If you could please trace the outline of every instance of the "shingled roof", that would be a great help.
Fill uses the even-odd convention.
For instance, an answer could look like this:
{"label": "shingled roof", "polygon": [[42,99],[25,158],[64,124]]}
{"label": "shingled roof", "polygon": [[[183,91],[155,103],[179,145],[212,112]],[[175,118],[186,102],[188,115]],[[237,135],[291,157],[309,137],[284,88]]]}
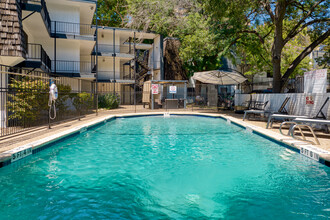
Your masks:
{"label": "shingled roof", "polygon": [[0,0],[0,56],[18,56],[25,57],[26,51],[25,46],[25,40],[24,33],[22,29],[21,9],[15,0]]}

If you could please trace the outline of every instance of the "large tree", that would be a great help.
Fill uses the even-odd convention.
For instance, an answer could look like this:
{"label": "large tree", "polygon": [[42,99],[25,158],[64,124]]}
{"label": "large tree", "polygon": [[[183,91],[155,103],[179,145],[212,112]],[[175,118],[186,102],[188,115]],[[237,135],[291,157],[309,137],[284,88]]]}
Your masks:
{"label": "large tree", "polygon": [[180,56],[190,77],[194,72],[199,71],[217,68],[219,61],[217,55],[219,52],[220,48],[216,46],[216,34],[211,30],[209,16],[203,12],[203,1],[199,0],[169,0],[165,1],[153,0],[127,0],[128,4],[128,12],[130,19],[126,26],[135,29],[150,30],[162,34],[163,36],[176,37],[181,41]]}
{"label": "large tree", "polygon": [[[127,14],[127,9],[128,5],[126,0],[98,0],[98,10],[97,15],[99,20],[98,21],[98,25],[113,27],[123,27],[126,23],[128,21]],[[95,20],[94,18],[94,22],[95,24]]]}
{"label": "large tree", "polygon": [[[213,23],[222,37],[226,37],[227,41],[227,49],[231,47],[235,47],[237,43],[244,43],[246,48],[250,51],[251,47],[257,50],[255,45],[257,39],[259,48],[264,48],[267,37],[271,36],[272,40],[270,54],[273,77],[273,92],[281,92],[284,86],[296,68],[310,52],[328,38],[330,34],[329,25],[330,20],[329,15],[329,0],[306,0],[302,1],[288,0],[276,0],[272,1],[266,0],[234,0],[230,1],[224,0],[206,0],[205,5],[207,12],[212,14],[213,18]],[[286,69],[282,69],[283,53],[283,49],[299,35],[302,31],[307,29],[309,32],[311,43],[304,48],[291,62]],[[264,56],[264,54],[256,51],[255,56]],[[265,56],[263,59],[268,60]]]}

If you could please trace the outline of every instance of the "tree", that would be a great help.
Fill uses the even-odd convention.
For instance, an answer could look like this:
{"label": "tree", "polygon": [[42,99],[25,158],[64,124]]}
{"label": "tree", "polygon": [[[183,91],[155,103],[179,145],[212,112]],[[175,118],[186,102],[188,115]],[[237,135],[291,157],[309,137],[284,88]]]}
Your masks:
{"label": "tree", "polygon": [[330,74],[330,38],[326,38],[328,39],[324,42],[324,45],[319,49],[322,49],[324,52],[323,56],[316,59],[316,60],[318,64],[321,68],[325,68],[328,69],[328,74]]}
{"label": "tree", "polygon": [[[126,0],[98,0],[98,10],[97,15],[99,20],[98,21],[98,25],[102,26],[117,27],[123,27],[126,23],[128,21],[127,14],[127,4]],[[94,19],[94,25],[95,23],[95,17]]]}
{"label": "tree", "polygon": [[219,65],[218,53],[220,48],[216,44],[217,41],[216,36],[209,25],[210,22],[207,14],[203,13],[203,1],[193,0],[170,0],[166,1],[150,0],[127,0],[128,4],[128,13],[130,17],[130,21],[127,25],[127,27],[135,29],[141,29],[147,31],[153,31],[163,35],[164,36],[175,37],[179,39],[181,43],[180,52],[180,56],[184,63],[184,65],[188,72],[188,76],[192,76],[193,72],[217,68]]}
{"label": "tree", "polygon": [[[205,2],[205,9],[213,16],[213,25],[218,29],[222,39],[226,39],[227,46],[223,48],[225,53],[230,48],[240,43],[249,51],[254,48],[257,41],[260,48],[265,48],[266,39],[270,36],[272,40],[270,53],[273,77],[273,92],[281,92],[284,86],[297,67],[310,52],[328,38],[330,34],[329,25],[330,19],[328,13],[329,0],[306,0],[302,1],[288,0],[278,0],[274,1],[262,0],[234,0],[230,1],[222,0],[209,0]],[[285,69],[282,68],[283,56],[283,51],[286,45],[307,28],[308,29],[311,41],[290,63]],[[258,56],[263,56],[263,53],[257,53]],[[266,57],[260,59],[266,60]]]}

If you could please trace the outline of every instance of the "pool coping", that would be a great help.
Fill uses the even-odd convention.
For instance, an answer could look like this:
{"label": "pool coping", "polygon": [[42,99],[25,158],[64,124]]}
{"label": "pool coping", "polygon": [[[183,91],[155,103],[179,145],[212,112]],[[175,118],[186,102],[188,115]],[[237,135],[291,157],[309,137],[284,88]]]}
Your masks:
{"label": "pool coping", "polygon": [[221,118],[227,121],[227,123],[232,123],[240,127],[245,129],[249,132],[259,135],[282,146],[299,153],[302,154],[323,164],[330,167],[330,152],[319,148],[306,142],[297,140],[257,126],[252,125],[230,116],[225,116],[220,114],[208,113],[184,112],[156,112],[154,113],[136,113],[120,114],[105,116],[86,123],[84,125],[80,125],[42,139],[29,143],[4,152],[0,154],[0,168],[16,162],[16,161],[12,161],[13,155],[17,156],[22,154],[23,156],[17,160],[18,161],[30,155],[35,154],[46,148],[51,147],[51,144],[73,136],[91,129],[102,124],[118,118],[140,117],[153,116],[161,116],[165,114],[184,116],[197,116],[204,117]]}

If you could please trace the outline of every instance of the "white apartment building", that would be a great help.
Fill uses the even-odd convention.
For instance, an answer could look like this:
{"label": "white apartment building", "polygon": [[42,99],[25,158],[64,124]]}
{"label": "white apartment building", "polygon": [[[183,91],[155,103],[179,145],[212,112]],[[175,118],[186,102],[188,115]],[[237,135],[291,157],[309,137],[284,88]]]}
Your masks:
{"label": "white apartment building", "polygon": [[13,67],[27,68],[70,77],[78,77],[90,80],[96,80],[96,75],[99,82],[116,84],[116,90],[121,88],[120,84],[127,84],[150,79],[162,79],[163,72],[162,49],[162,37],[157,34],[128,29],[105,27],[97,27],[92,22],[96,7],[96,0],[1,0],[0,7],[0,25],[1,29],[0,36],[0,64]]}

